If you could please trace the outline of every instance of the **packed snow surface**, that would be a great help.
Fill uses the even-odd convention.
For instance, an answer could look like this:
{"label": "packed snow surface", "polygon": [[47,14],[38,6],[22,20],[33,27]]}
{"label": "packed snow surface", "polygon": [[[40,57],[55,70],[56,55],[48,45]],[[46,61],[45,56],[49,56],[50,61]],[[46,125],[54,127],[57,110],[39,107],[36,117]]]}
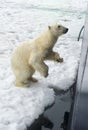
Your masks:
{"label": "packed snow surface", "polygon": [[[85,17],[87,4],[87,0],[51,0],[0,0],[0,130],[25,130],[27,126],[30,126],[33,121],[38,118],[39,115],[44,111],[45,107],[52,104],[53,103],[55,98],[54,93],[54,88],[56,88],[60,90],[67,90],[74,82],[76,77],[81,49],[81,45],[82,41],[81,39],[78,43],[77,38],[80,29],[84,24]],[[60,53],[60,56],[64,58],[64,62],[62,63],[56,63],[48,61],[46,61],[46,65],[47,63],[49,67],[49,76],[46,78],[41,77],[39,73],[38,72],[34,75],[39,79],[39,82],[31,85],[29,88],[15,87],[13,83],[14,77],[11,68],[10,63],[10,59],[13,48],[18,44],[23,41],[34,38],[37,35],[45,29],[45,27],[53,23],[60,23],[69,28],[69,32],[65,35],[61,37],[60,38],[55,46],[54,50],[55,50]]]}

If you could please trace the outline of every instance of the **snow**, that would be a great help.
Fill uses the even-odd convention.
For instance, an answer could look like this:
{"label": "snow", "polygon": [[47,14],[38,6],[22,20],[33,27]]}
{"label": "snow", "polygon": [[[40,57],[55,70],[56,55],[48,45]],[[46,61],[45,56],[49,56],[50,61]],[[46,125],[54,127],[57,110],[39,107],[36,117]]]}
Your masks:
{"label": "snow", "polygon": [[[5,130],[23,130],[35,120],[33,119],[37,119],[39,115],[43,112],[45,107],[52,104],[54,100],[54,93],[52,89],[47,88],[43,87],[42,89],[42,86],[47,86],[47,84],[37,83],[39,84],[34,85],[29,88],[23,88],[15,87],[12,82],[9,82],[11,78],[10,76],[2,85],[0,95],[0,130],[4,129]],[[8,87],[5,86],[9,85],[8,86]]]}
{"label": "snow", "polygon": [[[80,29],[84,24],[85,16],[86,12],[87,0],[53,0],[28,0],[2,0],[4,1],[0,1],[0,130],[25,130],[27,126],[30,126],[34,120],[38,118],[40,114],[44,111],[45,107],[52,104],[54,102],[55,98],[54,88],[57,88],[59,90],[66,90],[70,88],[70,87],[74,82],[76,77],[81,49],[81,45],[82,41],[81,39],[78,43],[77,38]],[[10,63],[10,59],[13,48],[22,41],[33,38],[34,37],[42,31],[48,25],[52,23],[57,23],[55,22],[59,22],[65,26],[69,28],[69,32],[65,35],[59,38],[57,43],[54,49],[55,50],[60,53],[60,56],[64,58],[64,62],[62,63],[57,63],[46,61],[46,65],[47,63],[49,67],[49,76],[46,78],[41,77],[39,73],[34,74],[39,79],[39,83],[31,84],[31,86],[27,88],[15,87],[13,83],[14,77],[11,68]]]}

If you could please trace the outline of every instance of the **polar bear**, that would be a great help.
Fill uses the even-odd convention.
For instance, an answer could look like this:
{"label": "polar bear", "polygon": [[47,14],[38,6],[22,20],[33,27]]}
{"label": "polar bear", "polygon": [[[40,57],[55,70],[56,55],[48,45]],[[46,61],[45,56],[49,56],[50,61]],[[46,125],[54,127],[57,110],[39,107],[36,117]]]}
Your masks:
{"label": "polar bear", "polygon": [[42,76],[47,77],[48,75],[48,67],[45,63],[44,61],[47,60],[51,60],[59,62],[63,62],[63,57],[62,59],[58,53],[53,51],[53,48],[54,46],[57,41],[58,37],[68,32],[68,28],[65,27],[59,24],[55,24],[47,27],[45,31],[40,34],[35,38],[32,40],[24,42],[16,47],[13,51],[11,58],[11,63],[12,69],[16,79],[15,80],[15,85],[18,86],[22,86],[31,82],[29,81],[37,82],[37,79],[36,79],[32,77],[35,71],[38,71]]}

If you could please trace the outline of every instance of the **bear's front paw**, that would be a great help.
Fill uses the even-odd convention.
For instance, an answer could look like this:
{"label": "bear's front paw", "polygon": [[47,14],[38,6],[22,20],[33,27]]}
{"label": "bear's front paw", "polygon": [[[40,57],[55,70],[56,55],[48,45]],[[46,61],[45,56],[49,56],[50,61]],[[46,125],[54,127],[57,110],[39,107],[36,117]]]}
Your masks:
{"label": "bear's front paw", "polygon": [[55,61],[59,62],[63,62],[63,58],[60,58],[60,56],[56,51],[55,56]]}
{"label": "bear's front paw", "polygon": [[48,73],[44,73],[46,74],[42,75],[46,78],[48,75]]}
{"label": "bear's front paw", "polygon": [[58,58],[60,59],[56,59],[57,62],[63,62],[63,58]]}
{"label": "bear's front paw", "polygon": [[43,76],[46,78],[48,75],[48,67],[46,67],[46,68],[43,72]]}
{"label": "bear's front paw", "polygon": [[48,75],[48,71],[45,71],[43,74],[44,77],[46,78]]}

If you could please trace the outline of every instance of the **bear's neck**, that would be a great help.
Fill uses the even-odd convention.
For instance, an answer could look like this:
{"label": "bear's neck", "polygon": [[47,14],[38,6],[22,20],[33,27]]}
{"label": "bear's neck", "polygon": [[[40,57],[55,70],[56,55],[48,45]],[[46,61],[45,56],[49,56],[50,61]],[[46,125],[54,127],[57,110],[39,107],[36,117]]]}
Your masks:
{"label": "bear's neck", "polygon": [[54,35],[48,30],[46,30],[42,35],[43,39],[46,39],[46,43],[43,42],[41,43],[45,49],[52,49],[56,42],[57,42],[58,38],[58,37]]}

